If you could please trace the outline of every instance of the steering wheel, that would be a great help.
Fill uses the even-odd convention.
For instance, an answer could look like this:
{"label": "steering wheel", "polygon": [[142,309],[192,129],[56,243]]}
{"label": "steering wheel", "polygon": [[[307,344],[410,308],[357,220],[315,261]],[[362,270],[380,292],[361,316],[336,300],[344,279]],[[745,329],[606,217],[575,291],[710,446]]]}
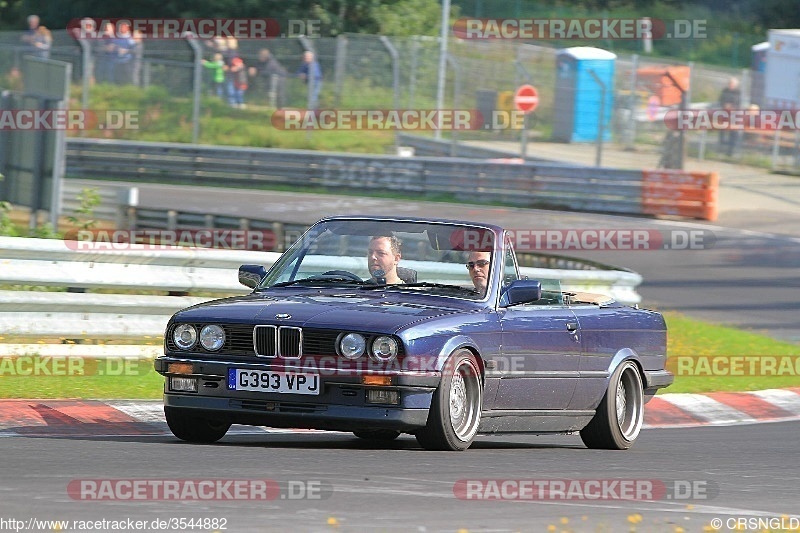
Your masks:
{"label": "steering wheel", "polygon": [[322,276],[338,276],[345,277],[357,281],[364,281],[358,276],[348,271],[342,270],[331,270],[323,273]]}

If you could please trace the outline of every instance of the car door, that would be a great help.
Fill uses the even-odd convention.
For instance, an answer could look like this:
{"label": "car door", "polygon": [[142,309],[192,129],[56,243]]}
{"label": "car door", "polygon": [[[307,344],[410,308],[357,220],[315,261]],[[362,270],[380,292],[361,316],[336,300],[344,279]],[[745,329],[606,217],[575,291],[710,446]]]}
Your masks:
{"label": "car door", "polygon": [[[500,380],[493,409],[559,410],[568,409],[576,386],[580,362],[581,344],[579,325],[574,313],[562,301],[559,282],[543,280],[543,300],[528,304],[512,306],[498,309],[501,328],[501,351],[503,367],[498,369]],[[508,284],[513,277],[507,273],[511,270],[518,272],[511,243],[506,243],[503,282]]]}
{"label": "car door", "polygon": [[571,405],[573,409],[593,409],[606,392],[613,359],[623,350],[637,355],[640,360],[646,360],[650,357],[664,352],[660,332],[642,330],[643,311],[618,305],[603,306],[598,304],[577,303],[570,306],[577,318],[582,336],[582,355],[579,367],[580,375],[575,393]]}

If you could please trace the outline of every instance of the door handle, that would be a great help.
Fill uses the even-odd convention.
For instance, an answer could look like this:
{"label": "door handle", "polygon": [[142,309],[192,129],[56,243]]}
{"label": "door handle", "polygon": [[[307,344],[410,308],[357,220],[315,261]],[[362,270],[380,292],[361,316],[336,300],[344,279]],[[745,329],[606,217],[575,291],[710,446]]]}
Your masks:
{"label": "door handle", "polygon": [[571,333],[576,333],[578,330],[578,324],[574,322],[567,322],[566,325],[566,329]]}

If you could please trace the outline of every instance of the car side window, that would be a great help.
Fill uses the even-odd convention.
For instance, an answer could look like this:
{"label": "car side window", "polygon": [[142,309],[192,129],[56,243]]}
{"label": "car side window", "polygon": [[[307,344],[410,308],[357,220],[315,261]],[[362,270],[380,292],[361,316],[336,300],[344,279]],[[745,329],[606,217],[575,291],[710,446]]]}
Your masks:
{"label": "car side window", "polygon": [[506,250],[504,260],[504,266],[502,282],[503,287],[507,286],[515,280],[519,279],[519,275],[514,252],[510,240],[506,239]]}

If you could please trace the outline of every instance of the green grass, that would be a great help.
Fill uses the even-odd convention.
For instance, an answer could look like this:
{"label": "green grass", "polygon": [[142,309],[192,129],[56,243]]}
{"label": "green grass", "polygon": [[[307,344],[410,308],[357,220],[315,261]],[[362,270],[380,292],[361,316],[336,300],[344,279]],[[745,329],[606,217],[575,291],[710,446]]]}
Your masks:
{"label": "green grass", "polygon": [[[150,359],[95,359],[31,357],[0,357],[0,399],[22,398],[139,399],[157,399],[161,397],[163,386],[163,377],[156,372]],[[23,375],[36,372],[36,375]],[[54,363],[54,358],[60,362]]]}
{"label": "green grass", "polygon": [[[285,149],[304,149],[358,153],[386,153],[394,147],[394,131],[321,131],[288,131],[274,127],[271,122],[273,109],[251,103],[247,109],[234,109],[216,97],[204,96],[201,101],[199,144],[244,146]],[[164,87],[152,86],[144,90],[138,87],[98,85],[91,90],[90,108],[101,113],[107,110],[134,110],[138,112],[138,127],[114,130],[93,130],[86,132],[88,136],[112,139],[188,143],[192,141],[192,98],[184,96],[172,96]],[[346,96],[340,107],[346,109],[365,109],[386,107],[386,90],[382,88],[359,87],[358,91],[345,91]],[[71,104],[72,108],[81,108],[75,96]],[[334,107],[333,102],[322,101],[322,107]],[[74,88],[73,95],[80,95],[80,88]],[[84,132],[74,131],[69,133],[75,137]],[[291,102],[301,107],[301,102]]]}
{"label": "green grass", "polygon": [[[665,313],[668,329],[668,357],[689,356],[715,357],[746,356],[795,356],[800,360],[800,346],[775,340],[765,335],[712,324],[692,319],[676,313]],[[684,392],[738,391],[800,386],[800,371],[793,375],[771,376],[731,376],[707,375],[708,372],[702,372],[706,375],[676,375],[674,384],[661,392],[679,393]],[[698,364],[691,367],[697,369],[703,368]]]}
{"label": "green grass", "polygon": [[[150,361],[137,359],[127,368],[121,367],[118,361],[107,362],[87,360],[83,374],[92,375],[80,375],[76,372],[61,372],[67,375],[43,375],[27,376],[19,375],[20,367],[0,359],[0,398],[73,398],[96,399],[158,399],[162,396],[163,378],[155,372]],[[800,346],[780,342],[759,334],[711,324],[691,319],[675,313],[666,313],[669,332],[668,353],[672,356],[681,356],[792,355],[800,357]],[[677,376],[674,385],[661,392],[696,392],[756,390],[781,387],[800,386],[800,375],[779,377],[761,376],[756,377],[706,376]],[[105,369],[100,376],[96,369]]]}

